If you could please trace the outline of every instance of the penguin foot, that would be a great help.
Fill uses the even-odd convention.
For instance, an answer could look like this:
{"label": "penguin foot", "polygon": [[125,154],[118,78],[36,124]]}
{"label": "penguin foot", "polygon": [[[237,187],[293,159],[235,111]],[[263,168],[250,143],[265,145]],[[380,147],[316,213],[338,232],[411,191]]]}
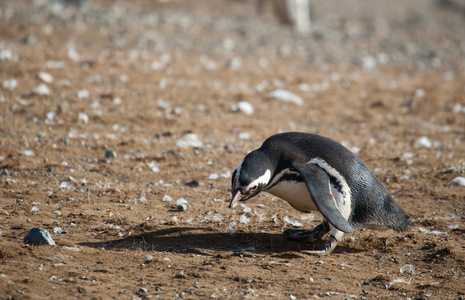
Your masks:
{"label": "penguin foot", "polygon": [[334,249],[338,243],[338,241],[335,237],[331,235],[328,239],[322,250],[302,250],[301,252],[303,253],[315,255],[329,255]]}
{"label": "penguin foot", "polygon": [[284,232],[284,233],[288,239],[297,240],[303,242],[314,243],[320,239],[327,233],[330,231],[330,227],[328,222],[327,221],[323,221],[323,222],[314,228],[310,230],[306,229],[289,229],[285,231]]}

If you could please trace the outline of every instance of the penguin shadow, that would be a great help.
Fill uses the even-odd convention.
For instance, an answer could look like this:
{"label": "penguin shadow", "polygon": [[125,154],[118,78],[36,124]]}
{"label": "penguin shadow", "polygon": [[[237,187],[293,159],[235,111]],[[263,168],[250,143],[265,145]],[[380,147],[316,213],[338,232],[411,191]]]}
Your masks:
{"label": "penguin shadow", "polygon": [[[169,228],[135,234],[127,237],[99,242],[85,242],[78,245],[100,249],[111,250],[124,249],[137,251],[160,252],[171,252],[190,255],[188,254],[211,256],[211,251],[222,251],[230,253],[239,253],[240,255],[257,254],[273,254],[290,258],[293,257],[301,257],[306,255],[294,253],[304,250],[322,249],[325,243],[325,238],[313,244],[290,240],[283,234],[260,232],[237,232],[233,234],[225,233],[214,231],[210,228],[196,227],[171,227]],[[349,248],[344,245],[342,246],[337,246],[333,253],[358,253],[363,251],[357,249]]]}

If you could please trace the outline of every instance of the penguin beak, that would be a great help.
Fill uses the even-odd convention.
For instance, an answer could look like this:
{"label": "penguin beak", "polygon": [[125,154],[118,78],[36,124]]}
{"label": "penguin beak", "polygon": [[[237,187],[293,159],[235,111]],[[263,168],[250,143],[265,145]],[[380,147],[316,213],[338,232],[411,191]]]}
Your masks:
{"label": "penguin beak", "polygon": [[259,188],[252,190],[247,191],[245,194],[242,194],[242,192],[241,188],[238,188],[233,191],[233,196],[231,201],[229,205],[229,208],[231,208],[235,206],[239,201],[245,201],[251,198],[260,193],[261,189]]}
{"label": "penguin beak", "polygon": [[240,188],[233,190],[233,196],[231,202],[230,200],[229,208],[231,208],[235,206],[240,199],[242,195],[240,191],[242,190]]}

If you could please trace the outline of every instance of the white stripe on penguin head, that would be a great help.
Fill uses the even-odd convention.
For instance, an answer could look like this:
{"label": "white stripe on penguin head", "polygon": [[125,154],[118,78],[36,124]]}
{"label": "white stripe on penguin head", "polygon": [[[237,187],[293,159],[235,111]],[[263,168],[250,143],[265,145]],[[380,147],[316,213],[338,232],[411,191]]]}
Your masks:
{"label": "white stripe on penguin head", "polygon": [[263,175],[256,179],[246,187],[247,192],[251,187],[258,186],[261,184],[267,185],[269,182],[271,178],[271,172],[268,168]]}

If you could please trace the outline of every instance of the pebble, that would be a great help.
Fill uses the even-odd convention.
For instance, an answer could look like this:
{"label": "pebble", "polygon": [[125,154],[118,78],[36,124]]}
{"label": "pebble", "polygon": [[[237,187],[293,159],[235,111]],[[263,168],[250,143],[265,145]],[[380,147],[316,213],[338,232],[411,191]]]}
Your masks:
{"label": "pebble", "polygon": [[324,263],[324,261],[322,260],[318,260],[320,261],[315,261],[314,264],[321,265],[325,264]]}
{"label": "pebble", "polygon": [[458,176],[460,177],[456,177],[451,180],[446,184],[448,185],[454,185],[461,186],[465,187],[465,177],[464,177]]}
{"label": "pebble", "polygon": [[193,147],[194,148],[201,148],[203,147],[203,143],[202,142],[199,138],[197,134],[192,133],[184,136],[177,140],[176,143],[177,146],[183,148]]}
{"label": "pebble", "polygon": [[239,220],[240,223],[245,224],[249,223],[250,221],[250,219],[244,214],[242,215],[241,216]]}
{"label": "pebble", "polygon": [[24,150],[21,154],[21,156],[30,157],[35,156],[35,153],[31,150]]}
{"label": "pebble", "polygon": [[82,90],[78,91],[77,95],[78,99],[88,99],[90,95],[90,94],[88,90]]}
{"label": "pebble", "polygon": [[13,90],[17,87],[18,83],[19,82],[15,79],[7,79],[9,80],[5,80],[2,84],[2,87],[5,89],[9,90]]}
{"label": "pebble", "polygon": [[52,83],[53,81],[53,77],[49,73],[43,72],[39,72],[37,75],[37,77],[41,80],[46,83]]}
{"label": "pebble", "polygon": [[173,200],[173,198],[172,197],[168,195],[164,195],[163,199],[161,200],[164,202],[169,202]]}
{"label": "pebble", "polygon": [[78,120],[86,124],[89,122],[89,118],[87,114],[80,112],[78,114]]}
{"label": "pebble", "polygon": [[32,228],[25,237],[24,236],[23,242],[28,245],[42,245],[46,244],[51,245],[55,245],[55,243],[50,234],[47,230],[40,228]]}
{"label": "pebble", "polygon": [[414,142],[414,148],[418,149],[421,148],[430,148],[432,147],[432,143],[426,136],[422,136],[424,137],[421,137]]}
{"label": "pebble", "polygon": [[241,132],[238,137],[240,138],[238,139],[246,140],[250,138],[250,134],[247,132]]}
{"label": "pebble", "polygon": [[280,100],[284,102],[291,102],[299,105],[303,105],[303,99],[299,96],[287,90],[283,89],[278,89],[273,91],[268,94],[268,97]]}
{"label": "pebble", "polygon": [[111,150],[105,152],[105,157],[108,158],[116,158],[117,156],[116,152]]}
{"label": "pebble", "polygon": [[247,115],[252,115],[254,111],[253,105],[248,102],[244,101],[240,101],[239,103],[238,101],[237,108],[238,110],[246,114]]}
{"label": "pebble", "polygon": [[407,264],[405,265],[400,268],[400,272],[401,274],[406,273],[413,274],[415,271],[415,266],[411,264]]}
{"label": "pebble", "polygon": [[43,84],[40,84],[40,85],[35,88],[34,88],[32,92],[38,95],[50,95],[50,90],[47,85]]}
{"label": "pebble", "polygon": [[177,200],[176,201],[175,203],[178,210],[179,211],[185,211],[187,210],[188,202],[186,199],[182,198],[181,198]]}
{"label": "pebble", "polygon": [[0,61],[7,61],[12,59],[13,55],[12,51],[9,49],[5,49],[0,52]]}

